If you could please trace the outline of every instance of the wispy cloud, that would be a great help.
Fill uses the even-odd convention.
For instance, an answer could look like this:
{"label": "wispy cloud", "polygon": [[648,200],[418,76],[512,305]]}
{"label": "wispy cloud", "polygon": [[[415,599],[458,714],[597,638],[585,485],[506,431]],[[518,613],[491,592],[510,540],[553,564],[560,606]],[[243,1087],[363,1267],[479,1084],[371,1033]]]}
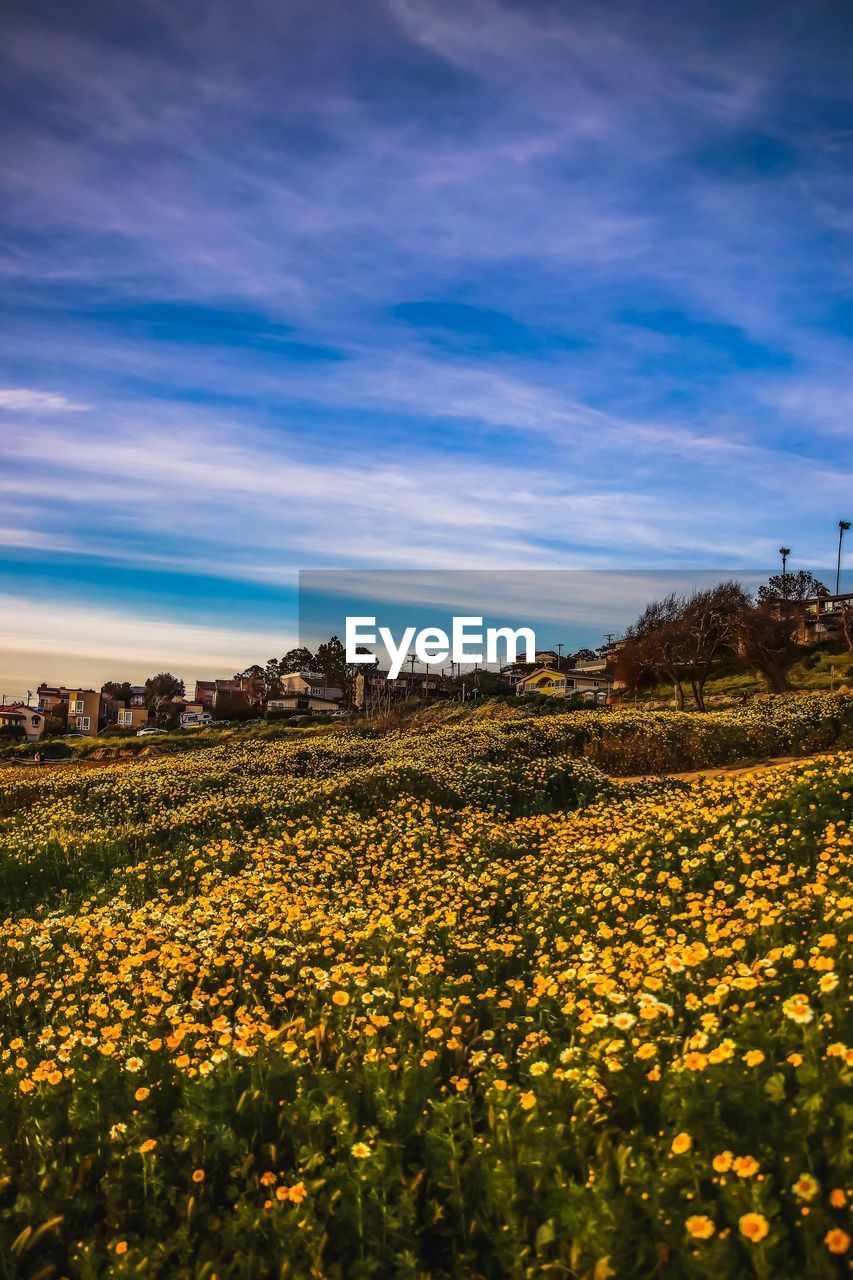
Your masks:
{"label": "wispy cloud", "polygon": [[76,403],[62,395],[26,388],[0,387],[0,410],[25,413],[45,413],[49,414],[82,411],[89,406]]}

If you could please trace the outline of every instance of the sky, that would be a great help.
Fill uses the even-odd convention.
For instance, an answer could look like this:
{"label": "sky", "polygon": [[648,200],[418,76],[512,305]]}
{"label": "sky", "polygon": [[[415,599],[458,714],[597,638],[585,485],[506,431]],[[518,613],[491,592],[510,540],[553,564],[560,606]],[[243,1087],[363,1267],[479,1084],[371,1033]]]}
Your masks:
{"label": "sky", "polygon": [[776,566],[780,543],[792,547],[791,568],[834,566],[838,520],[853,515],[853,92],[850,87],[852,18],[847,4],[462,0],[133,0],[7,0],[0,21],[0,691],[16,697],[42,680],[93,683],[175,670],[186,679],[224,675],[283,651],[295,641],[297,570],[742,570]]}

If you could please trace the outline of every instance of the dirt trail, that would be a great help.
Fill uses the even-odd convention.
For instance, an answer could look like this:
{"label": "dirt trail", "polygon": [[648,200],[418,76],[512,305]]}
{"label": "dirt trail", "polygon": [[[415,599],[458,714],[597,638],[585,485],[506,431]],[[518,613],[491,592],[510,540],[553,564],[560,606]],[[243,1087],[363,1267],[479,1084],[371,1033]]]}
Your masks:
{"label": "dirt trail", "polygon": [[811,761],[831,759],[836,752],[821,752],[802,756],[788,756],[770,757],[763,760],[746,764],[735,764],[724,766],[711,766],[701,769],[683,772],[668,773],[661,775],[649,774],[626,776],[614,776],[615,781],[630,782],[653,781],[663,777],[686,781],[694,781],[721,776],[730,776],[747,775],[766,770],[788,768],[800,763]]}

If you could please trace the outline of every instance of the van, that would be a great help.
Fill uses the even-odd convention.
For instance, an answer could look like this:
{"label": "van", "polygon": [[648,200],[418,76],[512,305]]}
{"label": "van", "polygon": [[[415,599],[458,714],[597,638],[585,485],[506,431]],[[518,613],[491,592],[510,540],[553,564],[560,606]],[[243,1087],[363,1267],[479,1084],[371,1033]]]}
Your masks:
{"label": "van", "polygon": [[203,727],[213,723],[213,716],[207,712],[185,712],[180,714],[180,724],[182,728],[188,728]]}

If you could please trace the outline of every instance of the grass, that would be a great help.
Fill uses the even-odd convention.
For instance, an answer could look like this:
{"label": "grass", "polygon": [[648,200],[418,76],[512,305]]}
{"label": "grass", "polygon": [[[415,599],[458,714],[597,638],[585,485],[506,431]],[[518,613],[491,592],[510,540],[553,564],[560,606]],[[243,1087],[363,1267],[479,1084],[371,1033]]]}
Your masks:
{"label": "grass", "polygon": [[[843,686],[853,689],[853,654],[839,646],[817,648],[804,653],[789,671],[789,679],[793,690],[806,692],[837,691]],[[766,685],[761,678],[742,670],[734,659],[725,656],[717,665],[706,686],[706,697],[750,697],[767,693]],[[658,700],[669,702],[672,697],[671,685],[659,685],[639,693],[639,701]],[[685,686],[685,696],[688,707],[692,701],[689,687]]]}

